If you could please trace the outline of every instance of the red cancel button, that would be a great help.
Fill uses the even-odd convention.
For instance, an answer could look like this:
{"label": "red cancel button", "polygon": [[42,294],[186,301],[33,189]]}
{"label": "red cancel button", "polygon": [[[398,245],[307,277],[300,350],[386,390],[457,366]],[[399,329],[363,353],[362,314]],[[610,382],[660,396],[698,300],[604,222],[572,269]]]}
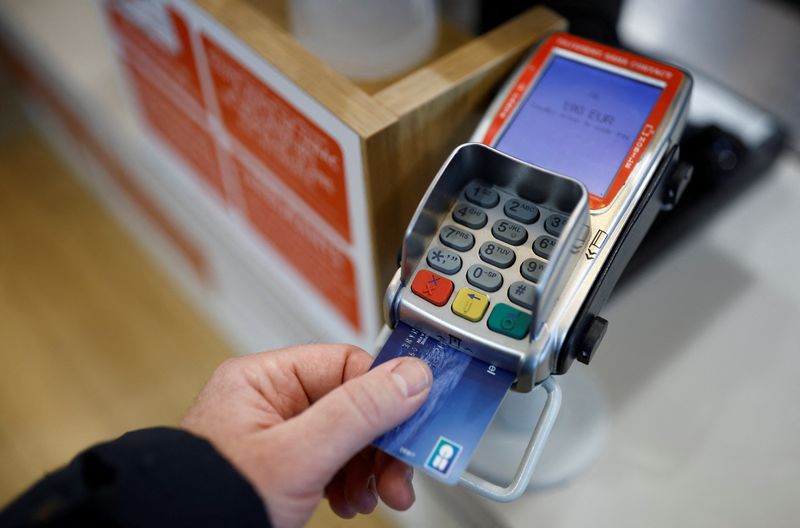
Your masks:
{"label": "red cancel button", "polygon": [[442,306],[447,303],[454,289],[453,282],[428,270],[420,270],[416,275],[412,283],[411,288],[414,293],[431,303],[437,306]]}

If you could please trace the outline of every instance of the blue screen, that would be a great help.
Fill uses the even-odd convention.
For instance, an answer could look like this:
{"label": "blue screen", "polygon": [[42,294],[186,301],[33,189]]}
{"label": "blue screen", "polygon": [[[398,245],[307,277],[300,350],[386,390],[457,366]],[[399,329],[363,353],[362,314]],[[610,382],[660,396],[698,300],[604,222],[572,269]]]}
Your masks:
{"label": "blue screen", "polygon": [[589,192],[598,196],[604,196],[662,91],[660,87],[555,55],[511,122],[506,128],[496,146],[501,151],[533,164],[579,180],[585,184]]}

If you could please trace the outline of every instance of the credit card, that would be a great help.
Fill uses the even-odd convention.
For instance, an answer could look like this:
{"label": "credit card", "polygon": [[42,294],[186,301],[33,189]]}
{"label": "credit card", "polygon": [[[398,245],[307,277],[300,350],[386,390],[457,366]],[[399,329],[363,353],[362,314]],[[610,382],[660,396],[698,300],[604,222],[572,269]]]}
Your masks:
{"label": "credit card", "polygon": [[399,323],[381,350],[371,368],[398,357],[411,356],[424,360],[432,370],[433,382],[430,394],[421,408],[405,422],[376,439],[372,445],[448,484],[455,484],[466,468],[478,444],[515,377],[512,373],[470,356],[403,323]]}

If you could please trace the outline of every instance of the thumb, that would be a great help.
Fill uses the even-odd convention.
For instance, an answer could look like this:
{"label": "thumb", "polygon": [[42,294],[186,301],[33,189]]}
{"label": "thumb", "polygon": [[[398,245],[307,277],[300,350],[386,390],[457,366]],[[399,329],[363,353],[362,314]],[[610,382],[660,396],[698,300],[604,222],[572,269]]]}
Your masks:
{"label": "thumb", "polygon": [[351,458],[378,436],[399,424],[412,415],[422,404],[429,393],[432,382],[432,374],[428,366],[417,358],[406,357],[392,360],[356,378],[351,379],[324,396],[305,411],[285,424],[292,429],[290,435],[297,440],[293,447],[303,449],[305,462],[310,465],[306,469],[321,477],[325,484]]}

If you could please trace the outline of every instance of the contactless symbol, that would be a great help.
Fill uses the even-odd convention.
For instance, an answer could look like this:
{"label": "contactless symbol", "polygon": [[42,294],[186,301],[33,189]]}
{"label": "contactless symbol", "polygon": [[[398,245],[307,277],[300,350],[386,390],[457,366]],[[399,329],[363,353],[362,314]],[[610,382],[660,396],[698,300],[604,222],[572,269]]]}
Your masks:
{"label": "contactless symbol", "polygon": [[462,450],[462,446],[442,436],[440,436],[425,465],[427,468],[431,469],[444,476],[449,473]]}

